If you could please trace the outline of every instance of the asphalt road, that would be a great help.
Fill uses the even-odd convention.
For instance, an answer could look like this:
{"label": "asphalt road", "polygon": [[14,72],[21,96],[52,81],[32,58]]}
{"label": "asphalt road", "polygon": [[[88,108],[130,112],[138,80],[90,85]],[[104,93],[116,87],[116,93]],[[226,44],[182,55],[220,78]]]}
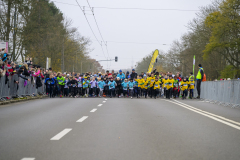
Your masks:
{"label": "asphalt road", "polygon": [[108,160],[240,160],[240,110],[208,103],[201,102],[197,100],[180,100],[150,99],[139,99],[95,98],[66,98],[57,98],[53,99],[45,99],[20,103],[4,106],[0,106],[0,160]]}

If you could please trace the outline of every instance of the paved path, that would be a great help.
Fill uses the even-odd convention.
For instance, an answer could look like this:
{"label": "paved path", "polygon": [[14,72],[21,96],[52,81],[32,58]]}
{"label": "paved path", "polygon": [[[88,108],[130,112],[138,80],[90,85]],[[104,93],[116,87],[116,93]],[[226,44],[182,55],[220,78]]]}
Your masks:
{"label": "paved path", "polygon": [[203,102],[196,100],[186,100],[144,99],[140,99],[94,98],[81,98],[73,99],[56,98],[54,99],[47,99],[18,103],[0,107],[0,160],[97,160],[194,160],[227,160],[240,160],[240,109],[234,109]]}

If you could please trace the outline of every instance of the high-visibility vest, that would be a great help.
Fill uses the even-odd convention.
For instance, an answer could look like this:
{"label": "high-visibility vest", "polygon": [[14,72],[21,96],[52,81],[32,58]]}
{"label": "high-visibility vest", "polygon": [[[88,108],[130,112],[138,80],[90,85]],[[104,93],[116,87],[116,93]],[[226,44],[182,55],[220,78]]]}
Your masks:
{"label": "high-visibility vest", "polygon": [[204,73],[204,71],[203,68],[199,68],[198,75],[197,73],[196,79],[202,79],[201,71],[202,69]]}
{"label": "high-visibility vest", "polygon": [[189,78],[189,80],[193,79],[194,81],[194,75],[191,75]]}

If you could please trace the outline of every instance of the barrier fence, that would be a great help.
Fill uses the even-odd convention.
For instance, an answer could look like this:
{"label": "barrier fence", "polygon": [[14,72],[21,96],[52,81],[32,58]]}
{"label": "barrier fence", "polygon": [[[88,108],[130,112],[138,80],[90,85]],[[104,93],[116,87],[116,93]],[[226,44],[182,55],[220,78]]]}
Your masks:
{"label": "barrier fence", "polygon": [[238,80],[228,80],[226,81],[210,81],[202,82],[201,87],[201,95],[200,97],[206,101],[212,102],[218,104],[220,104],[226,106],[236,107],[240,107],[240,81]]}
{"label": "barrier fence", "polygon": [[[10,98],[20,97],[31,96],[39,94],[44,94],[46,89],[44,83],[44,78],[42,81],[42,86],[37,88],[36,85],[36,77],[31,77],[33,76],[27,77],[25,77],[31,80],[29,81],[25,80],[21,78],[17,75],[13,75],[11,76],[7,76],[9,77],[4,76],[0,78],[0,99],[3,100],[5,99],[2,99],[7,97]],[[19,83],[17,84],[16,82],[18,81]]]}

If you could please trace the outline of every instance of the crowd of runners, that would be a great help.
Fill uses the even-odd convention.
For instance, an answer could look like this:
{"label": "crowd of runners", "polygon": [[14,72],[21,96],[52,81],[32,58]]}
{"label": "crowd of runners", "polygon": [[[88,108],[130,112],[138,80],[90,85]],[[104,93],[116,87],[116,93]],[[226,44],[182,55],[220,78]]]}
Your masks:
{"label": "crowd of runners", "polygon": [[92,97],[114,97],[121,98],[119,97],[130,98],[157,98],[161,97],[169,99],[172,98],[180,98],[184,99],[188,98],[192,99],[194,95],[193,96],[194,85],[195,87],[194,77],[192,73],[189,74],[189,76],[183,77],[178,73],[174,75],[170,72],[165,73],[161,72],[157,72],[156,69],[150,73],[146,73],[142,72],[139,76],[133,68],[131,73],[127,71],[125,74],[121,69],[116,74],[113,70],[112,72],[106,71],[106,73],[94,73],[88,72],[83,74],[71,72],[67,73],[63,73],[59,72],[57,73],[47,70],[46,69],[45,78],[46,92],[50,98],[57,97],[71,97],[75,98]]}

